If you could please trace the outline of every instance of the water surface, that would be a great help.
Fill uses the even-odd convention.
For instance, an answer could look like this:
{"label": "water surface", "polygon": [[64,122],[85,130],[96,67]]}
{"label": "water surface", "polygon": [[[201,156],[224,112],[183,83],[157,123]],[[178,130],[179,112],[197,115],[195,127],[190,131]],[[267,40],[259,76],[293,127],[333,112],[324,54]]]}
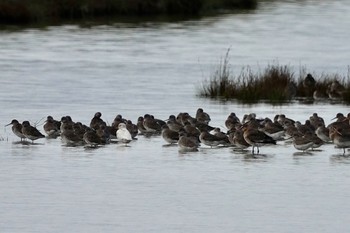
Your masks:
{"label": "water surface", "polygon": [[305,64],[309,72],[348,74],[350,7],[345,0],[329,1],[309,1],[266,2],[260,5],[259,10],[240,14],[231,14],[179,22],[148,22],[140,24],[119,23],[82,28],[76,25],[53,26],[42,29],[31,28],[18,31],[0,31],[0,82],[2,89],[0,93],[0,134],[4,139],[0,144],[0,226],[1,232],[244,232],[348,232],[350,227],[348,220],[350,190],[348,186],[350,160],[331,144],[322,146],[319,151],[301,154],[289,144],[280,141],[276,147],[261,147],[262,156],[254,159],[249,151],[239,153],[230,148],[211,149],[204,146],[196,153],[179,154],[177,147],[164,147],[165,142],[160,136],[148,138],[141,136],[128,147],[113,144],[97,149],[63,147],[60,140],[39,139],[34,146],[18,144],[9,127],[3,127],[14,118],[38,122],[50,114],[56,119],[70,114],[74,120],[88,124],[96,111],[102,112],[102,118],[110,123],[118,113],[134,121],[141,115],[148,113],[165,120],[169,115],[187,111],[193,115],[200,106],[212,116],[211,124],[224,129],[224,121],[231,111],[242,117],[247,113],[255,112],[258,117],[272,117],[281,113],[303,122],[316,111],[328,124],[337,112],[349,113],[348,107],[339,103],[324,103],[302,104],[297,102],[281,106],[272,106],[267,104],[241,105],[235,102],[221,102],[198,98],[195,91],[213,71],[228,48],[231,48],[230,63],[234,72],[239,72],[242,66],[250,65],[256,70],[274,62],[291,65],[296,71]]}

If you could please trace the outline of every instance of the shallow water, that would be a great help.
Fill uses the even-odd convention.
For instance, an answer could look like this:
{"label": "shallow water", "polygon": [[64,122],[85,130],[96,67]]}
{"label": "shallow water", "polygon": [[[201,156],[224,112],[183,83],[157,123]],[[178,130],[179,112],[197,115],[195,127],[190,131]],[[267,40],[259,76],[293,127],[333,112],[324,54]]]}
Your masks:
{"label": "shallow water", "polygon": [[347,74],[349,51],[350,6],[344,1],[306,1],[266,2],[256,11],[243,14],[233,14],[204,18],[198,21],[172,22],[152,22],[140,24],[126,24],[120,23],[83,28],[73,25],[0,32],[0,82],[2,89],[0,93],[0,135],[4,140],[0,142],[0,232],[305,232],[348,232],[350,228],[348,220],[350,190],[348,186],[350,159],[331,144],[322,146],[319,151],[300,153],[289,144],[280,141],[276,146],[262,147],[260,151],[263,156],[253,157],[250,151],[238,152],[230,148],[211,149],[204,146],[194,153],[179,153],[177,146],[167,148],[161,136],[148,138],[141,136],[128,147],[112,144],[96,149],[63,146],[60,140],[39,139],[34,145],[21,145],[6,125],[14,118],[40,123],[48,114],[57,119],[70,114],[74,120],[87,124],[97,110],[103,113],[102,118],[110,123],[118,113],[135,122],[138,116],[148,113],[165,120],[169,115],[187,111],[193,115],[200,106],[212,116],[211,124],[224,129],[224,121],[231,111],[241,117],[247,113],[255,112],[258,117],[272,117],[281,113],[303,122],[316,111],[329,124],[337,112],[349,113],[348,106],[331,102],[306,104],[296,102],[288,105],[274,106],[265,104],[241,105],[234,102],[219,102],[196,97],[196,90],[215,68],[226,51],[231,46],[230,62],[234,71],[239,72],[242,66],[251,65],[255,70],[275,61],[293,66],[297,72],[301,65],[306,65],[310,72]]}

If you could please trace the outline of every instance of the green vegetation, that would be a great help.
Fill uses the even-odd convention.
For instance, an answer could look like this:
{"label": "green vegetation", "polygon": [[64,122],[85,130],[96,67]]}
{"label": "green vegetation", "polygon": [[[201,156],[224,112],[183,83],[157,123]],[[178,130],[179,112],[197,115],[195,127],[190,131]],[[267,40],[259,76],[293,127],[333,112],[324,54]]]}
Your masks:
{"label": "green vegetation", "polygon": [[[230,68],[229,59],[229,48],[226,54],[210,77],[209,81],[205,79],[198,94],[203,97],[226,99],[224,100],[234,99],[244,103],[255,103],[264,101],[275,104],[284,103],[294,99],[303,100],[332,100],[343,101],[350,104],[350,71],[347,76],[342,77],[338,74],[327,74],[315,75],[307,74],[306,68],[301,68],[297,77],[291,66],[285,65],[281,65],[277,64],[269,65],[261,72],[255,72],[249,67],[243,67],[241,71],[238,75],[234,75]],[[317,79],[312,78],[317,76]]]}
{"label": "green vegetation", "polygon": [[134,16],[167,15],[181,15],[190,16],[206,14],[216,12],[223,10],[248,9],[255,9],[257,6],[257,0],[32,0],[28,1],[18,0],[0,0],[0,22],[4,24],[22,24],[44,22],[55,22],[64,20],[83,19],[87,19],[99,17],[114,16]]}

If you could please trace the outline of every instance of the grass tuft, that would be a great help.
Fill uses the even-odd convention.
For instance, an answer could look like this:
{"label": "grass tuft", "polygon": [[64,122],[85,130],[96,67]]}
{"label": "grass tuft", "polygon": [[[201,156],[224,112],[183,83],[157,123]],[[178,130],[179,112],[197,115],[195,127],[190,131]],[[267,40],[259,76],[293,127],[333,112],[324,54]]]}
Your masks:
{"label": "grass tuft", "polygon": [[337,100],[350,104],[350,71],[348,71],[347,77],[343,77],[338,74],[322,74],[320,75],[312,74],[313,77],[317,77],[314,82],[308,83],[305,78],[308,74],[304,66],[299,70],[299,74],[297,79],[292,67],[288,65],[282,65],[276,64],[268,65],[262,72],[254,72],[249,66],[243,67],[238,75],[234,75],[230,67],[229,60],[229,55],[230,49],[228,49],[223,59],[220,59],[220,63],[210,77],[209,81],[205,81],[202,85],[202,89],[199,90],[199,95],[204,97],[226,99],[234,99],[244,103],[256,103],[261,101],[265,101],[274,104],[285,103],[294,99],[323,100]]}

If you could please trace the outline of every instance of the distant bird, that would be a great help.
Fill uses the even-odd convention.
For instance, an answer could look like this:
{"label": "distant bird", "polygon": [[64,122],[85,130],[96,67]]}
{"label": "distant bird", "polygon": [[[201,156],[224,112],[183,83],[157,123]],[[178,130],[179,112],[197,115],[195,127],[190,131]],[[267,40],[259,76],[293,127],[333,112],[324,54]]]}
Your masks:
{"label": "distant bird", "polygon": [[67,116],[63,116],[61,119],[61,123],[60,130],[62,134],[65,130],[73,130],[73,124],[74,124],[71,118],[72,117]]}
{"label": "distant bird", "polygon": [[10,122],[12,123],[7,124],[6,126],[12,125],[12,131],[15,135],[19,137],[21,141],[26,138],[23,134],[22,131],[22,124],[17,121],[19,120],[14,119]]}
{"label": "distant bird", "polygon": [[285,134],[284,129],[280,124],[277,124],[273,122],[270,120],[266,120],[264,127],[259,127],[259,130],[263,132],[267,135],[274,139],[275,140],[281,140]]}
{"label": "distant bird", "polygon": [[225,145],[226,146],[230,144],[229,140],[228,135],[220,130],[220,128],[215,128],[212,132],[212,134],[221,139],[222,141],[222,145]]}
{"label": "distant bird", "polygon": [[30,125],[29,121],[23,121],[22,124],[22,134],[27,138],[32,141],[33,145],[35,140],[46,137],[38,130],[38,129]]}
{"label": "distant bird", "polygon": [[129,131],[127,130],[126,125],[125,123],[119,123],[117,133],[116,131],[117,140],[120,142],[124,143],[126,145],[132,141],[132,137]]}
{"label": "distant bird", "polygon": [[245,149],[249,147],[250,147],[250,143],[249,145],[245,140],[243,136],[243,131],[239,130],[234,131],[236,132],[231,132],[229,135],[229,139],[230,143],[237,147],[236,148],[244,150]]}
{"label": "distant bird", "polygon": [[231,114],[230,112],[230,114],[225,121],[225,125],[226,127],[229,131],[233,129],[238,125],[240,124],[240,120],[239,119],[236,115],[236,114],[232,112]]}
{"label": "distant bird", "polygon": [[350,132],[349,130],[345,130],[342,128],[338,128],[340,129],[333,128],[331,134],[330,132],[330,137],[333,142],[338,148],[342,148],[345,155],[345,150],[346,148],[350,148]]}
{"label": "distant bird", "polygon": [[258,155],[259,153],[259,147],[263,146],[267,144],[276,144],[276,140],[267,135],[263,132],[259,131],[258,129],[251,125],[250,124],[252,123],[248,122],[243,125],[243,136],[246,142],[252,146],[252,152],[254,155],[254,149],[256,146]]}
{"label": "distant bird", "polygon": [[184,131],[181,131],[179,137],[180,135],[178,142],[179,151],[189,152],[192,151],[198,151],[199,144],[195,141],[194,141],[192,137],[188,137]]}
{"label": "distant bird", "polygon": [[317,113],[313,113],[312,116],[309,117],[310,122],[312,126],[316,129],[317,127],[321,125],[325,125],[324,119],[322,117],[318,116],[318,114]]}
{"label": "distant bird", "polygon": [[161,135],[164,140],[170,144],[174,144],[178,142],[179,138],[179,133],[175,131],[170,129],[168,126],[169,125],[164,125],[163,124],[162,129]]}
{"label": "distant bird", "polygon": [[90,125],[90,127],[96,130],[99,128],[99,125],[105,123],[101,118],[102,115],[101,112],[96,112],[94,116],[91,120]]}
{"label": "distant bird", "polygon": [[197,121],[203,123],[207,124],[209,123],[211,119],[208,113],[204,112],[205,111],[201,108],[198,108],[196,113],[196,117],[195,117]]}
{"label": "distant bird", "polygon": [[104,123],[102,123],[98,126],[100,127],[96,130],[96,134],[100,137],[102,145],[103,144],[109,144],[110,142],[111,137],[110,132],[107,128],[106,124]]}
{"label": "distant bird", "polygon": [[53,120],[55,119],[51,116],[47,116],[47,119],[44,125],[43,124],[43,128],[45,132],[46,133],[48,138],[56,138],[61,135],[59,134],[61,133],[60,128],[61,123],[59,121]]}
{"label": "distant bird", "polygon": [[185,112],[183,113],[179,113],[176,118],[177,121],[183,125],[186,124],[184,123],[189,121],[191,122],[193,120],[197,120],[188,114],[190,113]]}
{"label": "distant bird", "polygon": [[297,133],[293,135],[293,146],[298,150],[300,150],[304,152],[309,149],[313,147],[314,143],[312,139],[311,138],[302,136],[300,133]]}
{"label": "distant bird", "polygon": [[304,79],[303,82],[303,86],[307,97],[311,97],[313,95],[314,89],[315,91],[316,82],[313,76],[309,73]]}
{"label": "distant bird", "polygon": [[138,126],[134,124],[133,124],[131,120],[127,120],[126,125],[126,127],[130,133],[133,139],[137,139],[136,138],[138,134]]}
{"label": "distant bird", "polygon": [[98,135],[94,129],[90,128],[88,128],[84,134],[83,137],[84,142],[89,146],[92,147],[96,147],[102,143],[101,139]]}
{"label": "distant bird", "polygon": [[118,114],[114,119],[112,125],[112,127],[116,129],[117,131],[119,123],[124,123],[126,122],[125,118],[124,120],[121,114]]}
{"label": "distant bird", "polygon": [[343,96],[345,92],[345,88],[344,85],[340,84],[341,83],[337,80],[335,80],[328,86],[327,91],[327,93],[330,99],[333,100],[340,100]]}
{"label": "distant bird", "polygon": [[199,138],[200,142],[203,143],[203,144],[211,147],[221,145],[226,145],[228,141],[228,137],[227,140],[217,136],[209,133],[208,131],[204,130],[202,130],[200,135]]}
{"label": "distant bird", "polygon": [[85,132],[84,128],[83,130],[79,123],[73,125],[72,129],[68,129],[64,130],[61,134],[61,142],[67,146],[80,146],[84,144],[83,136]]}
{"label": "distant bird", "polygon": [[329,136],[329,129],[327,128],[322,124],[317,127],[315,132],[318,137],[324,142],[330,142],[331,140]]}
{"label": "distant bird", "polygon": [[160,134],[161,132],[161,125],[159,121],[155,119],[154,118],[152,115],[146,114],[145,113],[144,118],[143,125],[146,130],[147,133],[156,134]]}
{"label": "distant bird", "polygon": [[170,115],[168,121],[167,119],[167,123],[166,123],[169,128],[170,129],[174,131],[178,132],[182,129],[184,125],[178,122],[176,119],[175,115]]}

